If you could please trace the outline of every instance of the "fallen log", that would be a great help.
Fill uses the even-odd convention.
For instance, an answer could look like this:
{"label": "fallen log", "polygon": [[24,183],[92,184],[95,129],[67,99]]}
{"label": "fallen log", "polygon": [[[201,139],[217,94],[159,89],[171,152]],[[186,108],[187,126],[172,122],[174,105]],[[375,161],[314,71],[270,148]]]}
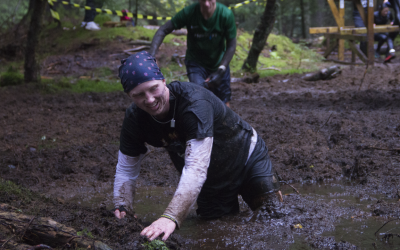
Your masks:
{"label": "fallen log", "polygon": [[31,245],[45,244],[51,247],[58,247],[71,246],[83,248],[93,248],[99,250],[110,250],[112,249],[102,242],[86,238],[78,235],[76,230],[53,220],[51,218],[26,215],[20,213],[4,211],[0,211],[0,231],[9,235],[17,235],[15,238]]}
{"label": "fallen log", "polygon": [[124,53],[133,52],[144,50],[151,48],[148,46],[141,46],[134,48],[125,50],[123,51]]}
{"label": "fallen log", "polygon": [[309,81],[314,81],[331,79],[335,77],[339,74],[341,73],[341,68],[335,65],[328,68],[321,69],[320,71],[312,73],[307,74],[301,78],[304,80]]}
{"label": "fallen log", "polygon": [[138,40],[131,41],[127,44],[132,45],[146,45],[150,46],[152,42],[151,41],[143,40],[138,39]]}

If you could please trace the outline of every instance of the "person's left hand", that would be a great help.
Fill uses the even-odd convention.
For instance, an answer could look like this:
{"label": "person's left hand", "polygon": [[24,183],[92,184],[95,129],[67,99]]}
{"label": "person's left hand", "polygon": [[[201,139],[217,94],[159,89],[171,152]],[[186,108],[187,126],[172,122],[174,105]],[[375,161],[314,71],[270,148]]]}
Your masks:
{"label": "person's left hand", "polygon": [[176,227],[176,224],[172,220],[165,218],[162,217],[155,221],[149,226],[142,230],[141,234],[139,235],[145,236],[151,241],[153,240],[163,233],[164,233],[164,235],[162,239],[163,241],[167,240],[170,235],[172,234]]}
{"label": "person's left hand", "polygon": [[224,70],[219,68],[219,69],[211,74],[210,75],[205,81],[205,82],[208,86],[210,90],[211,89],[218,87],[220,83],[225,72]]}

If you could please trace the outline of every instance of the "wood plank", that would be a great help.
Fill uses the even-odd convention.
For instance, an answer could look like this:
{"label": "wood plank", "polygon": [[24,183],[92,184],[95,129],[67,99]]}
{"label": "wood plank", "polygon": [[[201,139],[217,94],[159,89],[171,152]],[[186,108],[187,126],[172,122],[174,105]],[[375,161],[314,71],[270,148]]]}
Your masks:
{"label": "wood plank", "polygon": [[343,61],[341,61],[333,59],[326,59],[323,61],[328,62],[333,62],[346,65],[365,65],[362,63],[355,63]]}
{"label": "wood plank", "polygon": [[[397,25],[376,25],[373,29],[374,33],[381,33],[394,32],[399,31],[399,26]],[[342,28],[344,29],[340,30],[340,34],[344,35],[347,34],[366,34],[367,32],[367,28],[363,27],[359,28]]]}
{"label": "wood plank", "polygon": [[[336,26],[333,26],[329,27],[310,27],[309,29],[309,33],[312,34],[318,34],[323,33],[321,34],[337,33],[339,32],[339,28]],[[344,26],[343,28],[347,29],[354,28],[356,27],[354,26]]]}
{"label": "wood plank", "polygon": [[368,15],[367,17],[368,21],[367,31],[368,49],[368,62],[370,66],[374,65],[374,20],[374,0],[369,0],[368,3]]}
{"label": "wood plank", "polygon": [[350,41],[352,42],[349,42],[350,50],[351,48],[352,53],[355,53],[360,59],[362,61],[366,64],[368,59],[364,54],[354,43],[354,42]]}
{"label": "wood plank", "polygon": [[335,40],[327,50],[325,51],[324,56],[326,58],[330,55],[333,50],[338,46],[338,40]]}
{"label": "wood plank", "polygon": [[333,39],[343,39],[348,40],[361,41],[365,41],[367,40],[365,35],[355,34],[357,35],[343,35],[338,33],[334,33],[332,34],[325,34],[325,36],[330,38]]}
{"label": "wood plank", "polygon": [[[344,22],[344,0],[340,0],[339,5],[339,18],[340,22],[339,24],[339,28],[343,28],[345,20]],[[345,60],[344,59],[344,49],[345,51],[344,44],[345,40],[341,39],[339,40],[338,49],[338,59],[341,61]]]}

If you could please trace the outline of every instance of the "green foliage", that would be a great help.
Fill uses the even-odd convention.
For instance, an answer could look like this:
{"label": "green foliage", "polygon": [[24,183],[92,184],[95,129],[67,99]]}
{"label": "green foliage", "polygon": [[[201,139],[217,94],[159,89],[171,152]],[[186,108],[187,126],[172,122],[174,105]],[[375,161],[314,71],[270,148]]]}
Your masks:
{"label": "green foliage", "polygon": [[18,85],[23,83],[24,82],[24,78],[23,74],[19,73],[15,68],[11,67],[9,67],[9,69],[5,72],[1,74],[0,81],[0,85],[1,87],[6,86]]}
{"label": "green foliage", "polygon": [[110,15],[104,14],[100,14],[96,16],[94,20],[95,23],[98,23],[101,27],[103,24],[104,23],[110,21],[111,21],[111,19]]}
{"label": "green foliage", "polygon": [[19,1],[0,1],[0,11],[1,15],[0,16],[0,31],[5,30],[17,24],[27,12],[28,8],[29,2],[28,0],[23,0]]}
{"label": "green foliage", "polygon": [[94,237],[90,231],[86,228],[85,227],[82,231],[78,231],[77,234],[79,236],[85,236],[89,238],[93,239]]}
{"label": "green foliage", "polygon": [[153,241],[142,244],[143,245],[145,250],[168,250],[170,249],[166,246],[165,242],[158,240],[153,240]]}
{"label": "green foliage", "polygon": [[46,93],[54,93],[62,91],[68,91],[76,93],[93,92],[110,92],[119,91],[123,90],[122,86],[119,80],[115,80],[109,81],[97,79],[91,80],[93,79],[79,79],[77,80],[69,78],[62,78],[59,80],[46,80],[42,90]]}
{"label": "green foliage", "polygon": [[[32,201],[34,197],[34,195],[31,191],[16,184],[10,181],[5,181],[7,180],[0,179],[0,197],[8,197],[12,196],[16,199],[28,202]],[[8,168],[9,168],[13,165],[9,165]]]}
{"label": "green foliage", "polygon": [[99,67],[101,68],[97,68],[94,70],[94,74],[99,77],[104,77],[109,76],[113,74],[112,70],[108,67]]}
{"label": "green foliage", "polygon": [[[283,72],[297,68],[301,61],[301,67],[298,71],[312,71],[318,69],[317,62],[321,62],[322,56],[306,47],[299,44],[295,44],[287,37],[279,35],[270,34],[267,41],[268,45],[261,53],[258,59],[257,71],[263,76],[263,68],[268,68],[273,67],[279,69]],[[240,32],[237,38],[237,46],[235,54],[230,64],[231,70],[233,72],[240,71],[245,59],[246,59],[251,45],[252,35],[246,32]],[[279,74],[278,71],[267,69],[268,73],[264,74]],[[276,49],[275,51],[268,51],[275,45]]]}
{"label": "green foliage", "polygon": [[[152,30],[144,28],[139,26],[133,27],[126,27],[112,28],[102,27],[101,30],[94,32],[88,31],[83,28],[77,27],[79,28],[72,29],[72,23],[63,23],[63,26],[71,29],[61,31],[54,42],[54,43],[58,45],[56,46],[64,51],[73,48],[78,47],[84,42],[89,42],[95,39],[100,39],[100,44],[109,42],[117,38],[123,38],[127,40],[131,39],[133,40],[142,39],[152,40],[155,34],[156,30]],[[186,40],[186,36],[177,36],[170,34],[165,37],[164,43],[173,43],[172,38],[176,41],[181,41],[182,44]],[[58,32],[53,30],[52,31],[53,24],[51,26],[47,27],[46,32]]]}

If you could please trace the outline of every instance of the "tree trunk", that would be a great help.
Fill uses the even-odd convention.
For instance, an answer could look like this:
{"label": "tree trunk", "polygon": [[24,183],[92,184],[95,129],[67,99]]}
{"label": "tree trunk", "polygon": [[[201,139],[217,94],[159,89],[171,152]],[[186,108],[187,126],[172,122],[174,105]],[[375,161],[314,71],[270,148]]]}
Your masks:
{"label": "tree trunk", "polygon": [[247,58],[243,64],[242,69],[246,71],[255,71],[257,64],[259,56],[265,45],[269,34],[272,31],[275,20],[276,0],[268,0],[263,14],[260,21],[257,26],[255,30],[251,47]]}
{"label": "tree trunk", "polygon": [[296,6],[295,4],[292,4],[293,8],[292,6],[292,10],[291,14],[292,12],[291,25],[290,36],[288,37],[293,38],[294,30],[295,26],[296,12],[295,14]]}
{"label": "tree trunk", "polygon": [[34,0],[34,3],[31,20],[28,33],[27,40],[27,44],[25,53],[25,57],[24,70],[25,68],[24,76],[25,82],[40,82],[40,68],[38,63],[36,59],[36,49],[38,44],[39,36],[41,32],[42,28],[42,21],[45,8],[47,1],[43,0]]}
{"label": "tree trunk", "polygon": [[301,22],[302,38],[306,39],[304,38],[306,38],[306,32],[305,19],[304,14],[305,16],[304,9],[304,0],[300,0],[301,17]]}

